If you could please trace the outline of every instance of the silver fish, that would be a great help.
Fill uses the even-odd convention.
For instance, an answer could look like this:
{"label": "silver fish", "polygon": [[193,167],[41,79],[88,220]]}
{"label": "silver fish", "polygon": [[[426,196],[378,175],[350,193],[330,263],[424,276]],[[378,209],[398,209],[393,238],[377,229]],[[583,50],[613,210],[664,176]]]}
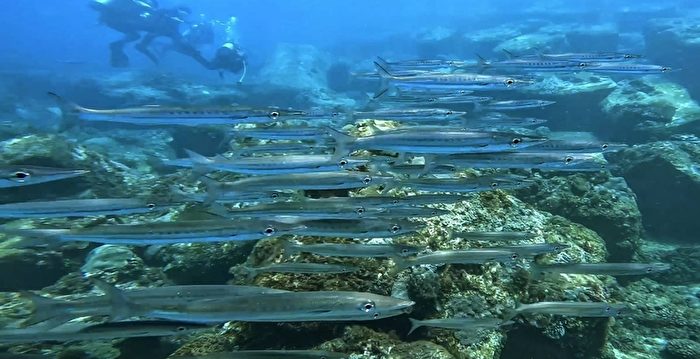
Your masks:
{"label": "silver fish", "polygon": [[549,152],[541,150],[543,152],[525,152],[503,153],[475,154],[458,154],[446,156],[441,156],[434,159],[434,163],[451,165],[457,168],[470,168],[481,169],[485,168],[506,169],[535,169],[551,171],[575,171],[580,172],[603,171],[607,169],[607,164],[606,160],[594,153],[570,153],[554,151]]}
{"label": "silver fish", "polygon": [[571,247],[569,245],[561,243],[538,243],[534,244],[527,244],[506,246],[492,247],[485,248],[487,249],[501,250],[508,251],[512,251],[518,254],[522,258],[530,258],[541,255],[555,253],[559,253],[566,249]]}
{"label": "silver fish", "polygon": [[337,265],[321,263],[289,262],[287,263],[276,263],[261,267],[249,267],[244,265],[239,267],[249,280],[250,280],[256,277],[261,273],[282,273],[305,274],[328,274],[351,273],[356,271],[360,268],[343,265]]}
{"label": "silver fish", "polygon": [[435,265],[458,264],[482,264],[488,262],[495,262],[510,263],[519,258],[517,253],[513,251],[485,249],[468,249],[464,250],[440,250],[428,254],[407,258],[393,258],[396,265],[396,270],[402,270],[412,266],[428,264]]}
{"label": "silver fish", "polygon": [[278,121],[309,118],[309,114],[303,111],[295,110],[283,110],[275,108],[263,109],[237,108],[233,107],[221,108],[192,108],[148,106],[134,108],[112,109],[93,109],[84,107],[66,100],[54,93],[49,93],[59,104],[64,115],[75,114],[80,120],[92,122],[111,122],[150,126],[163,125],[199,126],[212,125],[232,125],[244,123],[273,123]]}
{"label": "silver fish", "polygon": [[546,274],[579,274],[602,275],[618,276],[627,275],[641,275],[657,273],[669,270],[671,266],[665,263],[577,263],[555,264],[543,265],[535,263],[531,263],[531,278],[538,279],[542,277]]}
{"label": "silver fish", "polygon": [[641,58],[641,55],[628,53],[606,52],[578,53],[545,53],[533,55],[526,55],[516,56],[506,51],[510,58],[531,59],[544,59],[581,62],[621,62]]}
{"label": "silver fish", "polygon": [[250,157],[234,159],[230,159],[220,156],[209,158],[192,151],[186,150],[189,156],[189,161],[181,159],[164,162],[167,164],[198,169],[214,170],[252,175],[271,175],[322,172],[326,172],[346,170],[354,170],[367,164],[369,160],[350,158],[343,158],[331,155],[286,155],[263,157]]}
{"label": "silver fish", "polygon": [[29,343],[45,341],[62,341],[67,342],[72,341],[95,340],[140,337],[151,337],[168,336],[189,334],[212,328],[208,325],[188,322],[156,320],[140,320],[138,321],[112,322],[90,325],[82,325],[76,329],[69,330],[63,329],[44,330],[31,328],[12,330],[8,329],[0,330],[0,343]]}
{"label": "silver fish", "polygon": [[503,324],[503,320],[498,318],[487,317],[483,318],[446,318],[422,320],[418,320],[410,317],[411,327],[407,335],[409,335],[418,328],[423,326],[464,331],[474,331],[484,329],[494,329]]}
{"label": "silver fish", "polygon": [[261,176],[245,178],[232,182],[218,182],[205,178],[202,179],[207,186],[207,190],[209,197],[215,199],[228,192],[255,191],[253,192],[280,190],[320,190],[343,189],[353,189],[367,187],[374,185],[391,184],[394,177],[371,175],[367,173],[359,172],[318,172],[316,173],[298,173],[275,176]]}
{"label": "silver fish", "polygon": [[621,315],[624,311],[628,309],[627,305],[619,303],[615,304],[600,302],[539,302],[531,304],[520,304],[514,309],[508,312],[505,319],[508,320],[518,315],[545,314],[582,317],[613,317]]}
{"label": "silver fish", "polygon": [[456,232],[452,233],[452,237],[455,237],[473,241],[519,241],[528,240],[534,238],[534,234],[526,232],[493,231],[472,231],[468,232]]}
{"label": "silver fish", "polygon": [[330,138],[327,131],[324,127],[312,127],[290,126],[270,126],[262,128],[254,128],[236,129],[231,131],[230,134],[235,137],[246,138],[251,138],[263,140],[281,140],[302,141],[307,140],[320,142]]}
{"label": "silver fish", "polygon": [[374,320],[404,314],[414,305],[413,301],[361,292],[325,291],[269,293],[245,295],[224,300],[214,299],[202,299],[179,305],[173,305],[165,301],[159,304],[140,305],[126,299],[118,289],[114,288],[110,295],[113,305],[112,318],[123,318],[139,316],[169,320],[179,320],[200,323],[221,323],[229,321],[268,322],[340,321],[359,321]]}
{"label": "silver fish", "polygon": [[[127,300],[142,304],[167,302],[173,304],[181,304],[200,299],[223,299],[244,295],[287,292],[283,290],[262,287],[234,285],[183,285],[179,286],[153,287],[149,288],[138,288],[121,291]],[[62,324],[72,319],[90,316],[109,316],[111,312],[110,298],[106,295],[81,297],[77,299],[68,300],[45,297],[29,292],[22,292],[20,296],[31,301],[33,308],[32,315],[23,322],[24,326],[50,321],[45,327],[51,327]],[[110,293],[114,286],[93,278],[93,282],[106,293]]]}
{"label": "silver fish", "polygon": [[375,66],[382,80],[382,84],[380,90],[375,94],[374,98],[379,98],[393,88],[401,90],[433,89],[474,90],[503,90],[515,88],[530,84],[533,81],[512,77],[462,73],[416,73],[405,75],[396,74],[389,72],[387,68],[383,66],[379,63],[375,62]]}
{"label": "silver fish", "polygon": [[77,229],[11,229],[0,226],[0,233],[15,235],[37,239],[38,241],[27,240],[19,245],[33,246],[55,242],[76,241],[110,244],[135,245],[161,245],[181,243],[206,243],[215,242],[257,240],[279,235],[292,233],[293,230],[300,230],[304,226],[296,224],[290,224],[268,221],[240,220],[235,222],[220,220],[193,221],[157,222],[152,223],[117,225],[106,225]]}
{"label": "silver fish", "polygon": [[563,140],[554,140],[550,139],[550,140],[520,149],[518,152],[523,153],[529,152],[540,153],[548,151],[554,151],[570,153],[591,153],[614,152],[627,148],[628,146],[624,144],[589,141]]}
{"label": "silver fish", "polygon": [[504,190],[524,188],[532,184],[526,180],[526,177],[515,175],[489,175],[472,178],[428,178],[406,179],[398,183],[403,187],[407,187],[417,191],[442,192],[467,193],[472,193],[499,189]]}
{"label": "silver fish", "polygon": [[174,205],[169,204],[161,205],[136,199],[126,198],[105,198],[101,199],[87,199],[44,201],[0,204],[0,218],[45,218],[68,217],[78,217],[111,215],[124,215],[145,213],[166,210]]}
{"label": "silver fish", "polygon": [[401,197],[381,196],[367,196],[345,197],[333,197],[317,199],[305,199],[311,207],[316,203],[333,203],[341,205],[353,206],[367,208],[383,208],[406,207],[411,207],[432,204],[452,204],[468,200],[467,196],[447,194],[419,194]]}
{"label": "silver fish", "polygon": [[356,111],[352,113],[354,120],[371,119],[379,119],[397,121],[423,122],[444,121],[455,120],[466,114],[467,112],[448,109],[432,108],[416,108],[412,109],[400,108],[396,109],[390,108],[385,108],[372,111]]}
{"label": "silver fish", "polygon": [[319,199],[311,201],[286,202],[231,209],[217,211],[216,214],[228,218],[239,218],[243,217],[254,218],[295,217],[302,219],[342,219],[381,218],[424,217],[432,217],[449,214],[449,211],[434,208],[420,207],[405,207],[379,208],[359,206],[352,206],[351,203],[343,204],[336,201],[326,201]]}
{"label": "silver fish", "polygon": [[479,58],[479,66],[486,68],[513,70],[536,72],[574,72],[584,70],[596,65],[586,62],[546,59],[519,58],[497,61],[488,61],[480,57]]}
{"label": "silver fish", "polygon": [[478,129],[496,129],[526,127],[538,125],[546,123],[547,120],[529,117],[512,117],[497,112],[493,113],[489,113],[483,116],[476,118],[462,120],[465,128]]}
{"label": "silver fish", "polygon": [[27,165],[9,165],[0,167],[0,188],[7,188],[31,185],[55,181],[77,177],[89,173],[89,170],[73,169],[66,169]]}
{"label": "silver fish", "polygon": [[177,359],[282,359],[286,358],[293,359],[343,359],[348,358],[347,354],[333,352],[313,350],[240,350],[238,351],[212,353],[199,356],[178,356]]}
{"label": "silver fish", "polygon": [[514,110],[534,108],[543,108],[551,105],[556,103],[555,101],[539,100],[502,100],[498,101],[493,101],[486,103],[475,103],[474,111],[479,111],[488,110],[497,111],[501,111]]}
{"label": "silver fish", "polygon": [[639,74],[643,75],[650,74],[656,74],[667,73],[672,71],[671,67],[657,65],[643,64],[620,63],[608,62],[606,63],[589,63],[587,70],[591,72],[600,73],[609,73],[632,74]]}
{"label": "silver fish", "polygon": [[516,133],[484,131],[471,131],[460,129],[433,129],[426,127],[389,131],[365,137],[356,138],[338,131],[333,132],[338,146],[336,149],[337,153],[351,152],[355,150],[377,150],[401,153],[432,154],[481,153],[512,151],[546,142],[546,138],[524,135]]}
{"label": "silver fish", "polygon": [[394,237],[416,232],[421,227],[418,223],[405,220],[389,219],[364,219],[360,220],[294,220],[289,223],[299,224],[301,228],[294,231],[296,235],[325,237],[342,238],[387,238]]}
{"label": "silver fish", "polygon": [[395,257],[405,257],[414,255],[423,250],[423,248],[415,246],[399,244],[341,244],[331,243],[309,244],[298,244],[287,241],[282,241],[285,256],[291,256],[300,253],[311,253],[324,256],[347,257],[376,257],[380,258]]}

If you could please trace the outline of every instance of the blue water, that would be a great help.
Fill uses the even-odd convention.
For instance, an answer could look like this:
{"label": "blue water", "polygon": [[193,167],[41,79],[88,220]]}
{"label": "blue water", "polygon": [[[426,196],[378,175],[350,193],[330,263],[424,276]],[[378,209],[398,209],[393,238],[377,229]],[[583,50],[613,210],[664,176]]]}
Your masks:
{"label": "blue water", "polygon": [[[150,48],[157,57],[157,64],[135,48],[138,40],[122,47],[129,65],[112,63],[110,45],[125,35],[106,24],[88,0],[5,0],[0,5],[0,181],[16,181],[30,165],[89,170],[89,174],[53,182],[0,189],[0,309],[0,358],[165,359],[174,352],[319,349],[347,354],[347,358],[622,359],[700,359],[700,255],[697,234],[700,229],[700,104],[700,0],[575,1],[361,0],[158,0],[147,12],[186,6],[176,38],[200,23],[212,24],[214,40],[177,52],[168,37],[157,37]],[[481,82],[472,95],[501,100],[544,100],[541,107],[502,110],[508,115],[543,119],[541,126],[476,127],[488,114],[470,103],[447,103],[438,107],[465,112],[465,122],[436,122],[439,126],[462,125],[489,138],[517,138],[492,148],[505,149],[490,165],[467,165],[436,174],[413,167],[424,178],[491,176],[522,179],[501,192],[486,182],[462,204],[436,203],[450,214],[420,223],[429,231],[394,239],[364,239],[361,234],[338,234],[339,238],[293,237],[301,243],[415,244],[425,251],[482,248],[494,243],[450,238],[447,234],[475,231],[532,233],[522,244],[565,243],[566,250],[512,263],[463,264],[415,267],[395,273],[389,259],[343,259],[306,255],[294,258],[307,262],[358,265],[361,271],[326,276],[263,273],[252,281],[240,276],[241,267],[291,262],[277,237],[245,243],[100,247],[101,242],[12,249],[12,228],[60,229],[217,218],[231,203],[215,196],[210,184],[256,177],[211,170],[207,161],[241,158],[277,142],[237,138],[236,130],[254,125],[187,124],[204,108],[243,111],[264,130],[300,125],[320,138],[286,142],[293,150],[279,156],[333,154],[347,138],[326,130],[328,126],[356,137],[423,122],[370,115],[377,108],[396,110],[406,106],[397,82],[415,91],[411,77],[439,76],[452,72],[529,82],[528,86],[490,89]],[[251,285],[296,291],[359,291],[414,300],[413,312],[381,320],[296,323],[219,323],[204,336],[77,341],[39,340],[47,334],[38,326],[37,340],[19,344],[2,342],[21,327],[32,306],[14,293],[29,291],[51,298],[68,294],[67,302],[101,293],[88,278],[97,277],[124,290],[175,285]],[[354,155],[371,162],[359,175],[392,175],[395,181],[373,192],[349,188],[286,190],[284,200],[297,201],[327,197],[415,194],[418,190],[393,185],[411,182],[391,166],[415,155],[413,164],[437,160],[448,151],[424,152],[418,130],[407,154],[392,153],[391,138]],[[518,304],[548,301],[624,303],[623,311],[583,318],[570,313],[523,315],[500,327],[481,332],[420,329],[409,335],[410,318],[503,317]],[[1,215],[11,203],[96,198],[136,198],[157,204],[176,202],[166,213],[112,214],[83,218],[17,218]],[[645,66],[649,73],[595,71],[599,63],[557,72],[501,67],[498,62],[529,56],[536,62],[550,61],[547,54],[631,54],[624,64]],[[515,145],[535,139],[571,145],[557,152],[563,160],[578,154],[582,142],[605,164],[589,172],[576,172],[564,163],[499,166],[497,161],[521,149]],[[669,271],[631,276],[567,275],[535,280],[527,271],[533,259],[539,264],[591,262],[669,263]],[[116,120],[75,106],[97,109],[177,107],[161,125],[143,126],[126,115]],[[216,55],[228,41],[243,53],[246,72],[213,66]],[[411,60],[452,60],[466,63],[465,68],[407,66]],[[253,204],[273,199],[272,190],[285,191],[284,182],[258,195]],[[430,99],[413,100],[413,108],[435,108]],[[303,116],[288,120],[286,109],[305,111]],[[210,158],[194,165],[190,150]],[[371,225],[354,216],[357,231]],[[380,80],[384,58],[391,73]],[[344,222],[325,230],[354,227]],[[602,153],[611,144],[625,149]],[[192,118],[171,120],[172,113]],[[360,110],[368,120],[355,121]],[[168,166],[179,161],[184,169]]]}

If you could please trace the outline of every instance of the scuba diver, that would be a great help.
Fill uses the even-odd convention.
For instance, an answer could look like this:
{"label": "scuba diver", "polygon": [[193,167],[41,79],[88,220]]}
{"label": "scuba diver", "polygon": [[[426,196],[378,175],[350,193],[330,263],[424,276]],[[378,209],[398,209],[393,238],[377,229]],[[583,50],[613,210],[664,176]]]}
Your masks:
{"label": "scuba diver", "polygon": [[208,68],[211,70],[218,70],[220,78],[224,78],[224,71],[228,71],[234,73],[242,72],[242,74],[238,81],[239,84],[242,83],[245,77],[247,70],[244,53],[232,42],[226,42],[217,50],[215,56],[210,62]]}
{"label": "scuba diver", "polygon": [[196,48],[187,43],[180,32],[180,28],[191,11],[185,7],[179,7],[172,9],[159,8],[156,0],[91,0],[91,7],[99,12],[101,22],[107,26],[124,34],[123,38],[110,44],[112,67],[125,67],[129,66],[129,60],[123,48],[130,43],[140,40],[134,47],[157,65],[158,59],[150,49],[152,42],[159,37],[167,37],[172,41],[174,50],[192,58],[204,66],[208,67],[208,62]]}
{"label": "scuba diver", "polygon": [[[191,25],[181,33],[182,24],[187,25],[186,18],[192,14],[188,7],[160,8],[155,0],[91,0],[91,7],[99,12],[101,22],[107,26],[124,34],[122,39],[110,43],[111,57],[111,64],[115,67],[128,67],[129,59],[123,50],[126,45],[138,41],[134,47],[154,63],[159,64],[159,59],[151,50],[154,40],[160,37],[167,37],[171,42],[167,48],[192,58],[205,68],[219,71],[219,75],[223,78],[224,72],[243,73],[238,82],[242,82],[246,74],[246,68],[245,57],[229,34],[228,39],[216,52],[211,61],[204,58],[198,48],[214,42],[216,36],[212,22],[203,21]],[[233,16],[227,25],[227,33],[232,32],[236,20]]]}

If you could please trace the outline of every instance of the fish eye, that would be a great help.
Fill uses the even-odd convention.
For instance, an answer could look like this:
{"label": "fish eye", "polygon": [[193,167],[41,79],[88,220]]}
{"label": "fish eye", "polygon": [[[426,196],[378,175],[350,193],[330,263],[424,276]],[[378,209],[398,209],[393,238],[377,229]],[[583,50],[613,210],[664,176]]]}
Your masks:
{"label": "fish eye", "polygon": [[565,159],[565,163],[567,164],[571,163],[574,159],[572,156],[566,156]]}
{"label": "fish eye", "polygon": [[601,149],[604,150],[608,149],[609,145],[607,144],[602,144]]}
{"label": "fish eye", "polygon": [[409,253],[408,249],[405,248],[401,250],[402,254],[407,254]]}
{"label": "fish eye", "polygon": [[452,115],[453,113],[453,111],[448,111],[447,110],[446,115]]}
{"label": "fish eye", "polygon": [[149,203],[145,206],[149,209],[153,209],[157,206],[153,203]]}
{"label": "fish eye", "polygon": [[375,303],[372,301],[368,301],[364,303],[363,303],[361,307],[362,310],[367,313],[373,311],[375,308]]}
{"label": "fish eye", "polygon": [[359,215],[363,215],[365,212],[365,208],[363,207],[359,207],[356,209],[356,213]]}
{"label": "fish eye", "polygon": [[583,62],[581,63],[580,63],[577,65],[581,68],[583,68],[587,67],[587,64]]}
{"label": "fish eye", "polygon": [[661,72],[665,72],[669,70],[669,68],[667,67],[662,67],[661,70]]}
{"label": "fish eye", "polygon": [[504,83],[508,86],[513,85],[515,82],[515,80],[509,78],[504,81]]}
{"label": "fish eye", "polygon": [[22,171],[18,171],[11,175],[13,177],[21,182],[31,177],[31,174],[27,172]]}
{"label": "fish eye", "polygon": [[390,227],[390,232],[392,233],[396,233],[400,231],[401,229],[401,227],[397,224],[395,224]]}
{"label": "fish eye", "polygon": [[271,198],[275,199],[279,197],[280,196],[276,193],[272,193],[271,196]]}
{"label": "fish eye", "polygon": [[522,139],[520,138],[513,138],[511,141],[511,145],[516,146],[522,143]]}
{"label": "fish eye", "polygon": [[649,273],[651,273],[653,270],[653,268],[651,267],[649,267],[645,270]]}
{"label": "fish eye", "polygon": [[392,204],[398,204],[399,202],[399,200],[398,199],[394,199],[393,201],[392,199]]}
{"label": "fish eye", "polygon": [[270,236],[276,233],[276,229],[275,228],[270,226],[271,227],[264,228],[266,229],[262,232],[267,236]]}
{"label": "fish eye", "polygon": [[279,117],[280,115],[280,113],[276,111],[273,111],[269,113],[269,116],[273,119],[275,119]]}
{"label": "fish eye", "polygon": [[363,183],[367,185],[368,184],[372,182],[372,178],[368,175],[369,176],[365,176],[362,180]]}
{"label": "fish eye", "polygon": [[515,253],[511,255],[511,259],[513,260],[517,260],[518,258],[518,254]]}
{"label": "fish eye", "polygon": [[373,318],[375,319],[379,318],[379,313],[374,313]]}
{"label": "fish eye", "polygon": [[186,331],[187,328],[182,326],[179,327],[178,328],[177,326],[176,331],[181,332]]}
{"label": "fish eye", "polygon": [[492,182],[490,185],[490,187],[495,188],[496,188],[500,185],[496,182]]}
{"label": "fish eye", "polygon": [[342,159],[339,161],[339,165],[342,167],[343,167],[348,164],[348,161],[346,159]]}
{"label": "fish eye", "polygon": [[612,308],[609,306],[608,305],[605,309],[605,313],[606,312],[608,313],[612,311]]}

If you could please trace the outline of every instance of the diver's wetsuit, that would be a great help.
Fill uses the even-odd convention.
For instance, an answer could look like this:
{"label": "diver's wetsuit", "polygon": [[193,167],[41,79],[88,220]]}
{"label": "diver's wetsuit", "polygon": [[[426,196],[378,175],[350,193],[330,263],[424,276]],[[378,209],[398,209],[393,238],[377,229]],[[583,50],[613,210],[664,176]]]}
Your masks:
{"label": "diver's wetsuit", "polygon": [[208,68],[212,70],[219,70],[219,74],[223,77],[223,72],[227,71],[235,73],[243,72],[239,82],[242,82],[245,75],[246,69],[245,58],[243,54],[238,50],[234,44],[229,42],[220,47],[217,51],[214,58],[211,61]]}
{"label": "diver's wetsuit", "polygon": [[[194,59],[208,69],[209,62],[203,58],[199,51],[184,40],[179,27],[185,21],[181,19],[184,11],[180,9],[159,9],[155,1],[123,0],[94,0],[90,5],[100,13],[100,21],[109,27],[123,33],[125,37],[110,44],[112,67],[125,67],[129,65],[129,60],[124,51],[124,45],[142,39],[135,47],[155,63],[158,63],[158,58],[150,51],[149,47],[154,39],[158,37],[167,37],[171,39],[175,50]],[[142,31],[146,34],[141,38]]]}

